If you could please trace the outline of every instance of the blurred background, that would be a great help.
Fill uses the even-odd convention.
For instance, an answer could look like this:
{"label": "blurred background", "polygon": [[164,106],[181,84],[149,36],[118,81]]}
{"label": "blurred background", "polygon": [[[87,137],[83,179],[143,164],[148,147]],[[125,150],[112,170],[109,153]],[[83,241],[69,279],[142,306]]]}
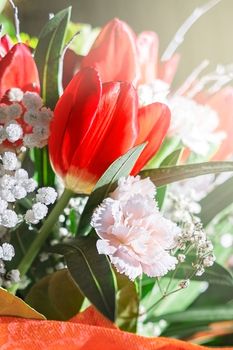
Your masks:
{"label": "blurred background", "polygon": [[[73,22],[80,22],[89,23],[94,26],[102,26],[114,16],[126,21],[137,33],[144,30],[152,30],[157,32],[160,37],[160,52],[162,53],[172,38],[175,32],[196,7],[207,3],[207,0],[14,0],[19,9],[19,15],[21,23],[21,30],[37,37],[42,27],[48,19],[49,13],[54,13],[70,5],[73,7],[72,18]],[[225,64],[233,62],[233,45],[232,41],[233,25],[233,0],[223,0],[196,22],[185,37],[185,40],[178,50],[182,55],[182,69],[179,69],[175,83],[179,83],[205,58],[210,59],[212,68],[219,63]],[[12,9],[7,5],[4,12],[7,16],[12,16]],[[2,3],[6,0],[0,0]]]}

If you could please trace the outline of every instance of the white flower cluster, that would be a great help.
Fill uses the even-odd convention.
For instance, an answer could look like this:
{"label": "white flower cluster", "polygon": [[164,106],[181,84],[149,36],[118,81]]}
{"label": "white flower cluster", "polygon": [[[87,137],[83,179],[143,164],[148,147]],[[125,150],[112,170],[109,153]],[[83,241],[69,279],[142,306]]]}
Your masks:
{"label": "white flower cluster", "polygon": [[129,176],[118,181],[118,186],[114,192],[110,194],[94,212],[92,219],[92,225],[100,238],[97,242],[97,249],[99,253],[108,255],[113,264],[119,272],[125,274],[132,280],[144,273],[151,277],[159,277],[164,275],[170,270],[174,269],[178,259],[170,255],[170,250],[174,248],[176,244],[176,238],[179,234],[180,230],[178,226],[169,220],[165,219],[159,211],[154,198],[156,189],[154,185],[149,178],[141,180],[139,176],[135,177]]}
{"label": "white flower cluster", "polygon": [[167,104],[167,97],[169,93],[170,85],[165,82],[161,80],[157,79],[148,84],[142,84],[138,86],[139,106],[144,106],[148,105],[152,103],[158,102]]}
{"label": "white flower cluster", "polygon": [[223,132],[216,131],[219,123],[219,117],[216,111],[215,111],[208,106],[199,104],[193,100],[183,96],[175,96],[171,98],[170,97],[168,105],[171,111],[171,123],[169,131],[170,136],[176,136],[180,138],[183,144],[195,153],[202,156],[208,155],[212,147],[218,146],[225,137],[225,133]]}
{"label": "white flower cluster", "polygon": [[31,224],[38,224],[40,220],[42,220],[46,216],[48,212],[48,208],[47,206],[54,203],[57,197],[57,194],[55,190],[51,187],[42,187],[37,191],[36,198],[36,203],[33,204],[31,209],[27,210],[25,217],[26,222],[30,223]]}
{"label": "white flower cluster", "polygon": [[13,228],[18,224],[19,220],[17,213],[13,209],[14,203],[18,200],[26,197],[28,193],[30,193],[34,191],[37,185],[36,181],[28,177],[28,173],[23,169],[17,169],[18,165],[18,160],[14,152],[4,152],[0,157],[2,163],[1,167],[0,186],[0,225],[6,228]]}
{"label": "white flower cluster", "polygon": [[14,148],[24,146],[29,148],[38,147],[44,147],[47,143],[49,135],[50,124],[53,114],[51,110],[43,106],[43,102],[40,96],[34,92],[24,92],[17,88],[12,88],[8,94],[9,104],[1,103],[0,106],[0,144],[2,144],[8,148],[12,145]]}
{"label": "white flower cluster", "polygon": [[212,242],[208,239],[199,218],[194,215],[190,212],[189,206],[186,201],[182,201],[174,196],[172,196],[173,206],[173,220],[179,222],[180,227],[182,228],[180,232],[177,237],[178,261],[181,263],[185,261],[186,257],[186,252],[189,251],[194,252],[195,259],[192,263],[193,268],[197,276],[201,276],[205,272],[205,268],[213,265],[215,260],[215,256],[213,252],[213,246]]}
{"label": "white flower cluster", "polygon": [[11,261],[15,254],[15,252],[14,248],[11,244],[7,243],[3,243],[0,247],[0,286],[2,286],[6,288],[10,287],[13,283],[18,283],[20,279],[20,275],[18,270],[12,270],[8,272],[6,270],[4,261]]}

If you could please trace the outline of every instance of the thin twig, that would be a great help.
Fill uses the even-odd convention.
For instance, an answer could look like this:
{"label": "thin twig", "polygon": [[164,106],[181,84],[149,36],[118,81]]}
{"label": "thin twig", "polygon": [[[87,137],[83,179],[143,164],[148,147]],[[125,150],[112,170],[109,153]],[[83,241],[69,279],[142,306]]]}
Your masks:
{"label": "thin twig", "polygon": [[185,35],[188,31],[198,19],[219,3],[222,0],[212,0],[207,3],[201,7],[197,7],[181,26],[175,34],[172,40],[164,52],[161,59],[162,61],[166,61],[170,59],[180,45],[184,40]]}
{"label": "thin twig", "polygon": [[20,23],[18,13],[18,9],[16,5],[15,5],[13,0],[9,0],[9,2],[11,5],[14,11],[15,28],[16,33],[16,37],[19,43],[20,41],[21,43],[20,32]]}

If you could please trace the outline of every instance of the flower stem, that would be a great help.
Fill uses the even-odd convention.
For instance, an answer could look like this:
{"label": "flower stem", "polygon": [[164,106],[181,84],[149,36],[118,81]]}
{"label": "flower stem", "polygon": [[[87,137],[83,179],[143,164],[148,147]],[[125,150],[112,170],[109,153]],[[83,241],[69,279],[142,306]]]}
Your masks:
{"label": "flower stem", "polygon": [[73,192],[67,189],[65,189],[62,195],[54,207],[41,228],[38,232],[36,237],[24,256],[18,267],[19,273],[20,271],[20,276],[23,277],[27,272],[40,250],[42,246],[50,234],[53,227],[57,220],[59,216],[67,205],[69,201],[73,194]]}

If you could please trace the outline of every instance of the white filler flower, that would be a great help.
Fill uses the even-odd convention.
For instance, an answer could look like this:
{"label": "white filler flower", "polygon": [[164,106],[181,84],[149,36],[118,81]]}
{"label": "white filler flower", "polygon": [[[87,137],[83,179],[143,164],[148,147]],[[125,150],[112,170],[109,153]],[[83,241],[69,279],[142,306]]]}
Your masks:
{"label": "white filler flower", "polygon": [[177,262],[176,258],[170,255],[170,249],[174,248],[177,235],[181,232],[178,226],[169,220],[165,219],[158,210],[155,200],[154,201],[155,188],[152,182],[148,179],[141,180],[139,176],[135,177],[121,178],[118,183],[118,188],[107,198],[103,202],[95,211],[92,218],[92,225],[100,238],[97,242],[97,249],[99,253],[108,255],[112,263],[119,272],[128,276],[132,280],[144,273],[151,277],[158,277],[163,276],[170,270],[174,269]]}

